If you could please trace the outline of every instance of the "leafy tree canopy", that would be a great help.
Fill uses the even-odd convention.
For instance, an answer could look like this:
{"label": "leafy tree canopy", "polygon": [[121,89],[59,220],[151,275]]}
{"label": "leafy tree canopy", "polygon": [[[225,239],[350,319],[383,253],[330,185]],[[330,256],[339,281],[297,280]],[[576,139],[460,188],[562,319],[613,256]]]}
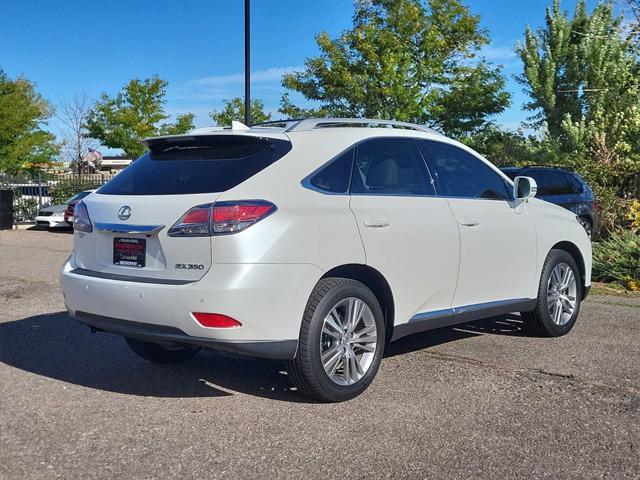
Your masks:
{"label": "leafy tree canopy", "polygon": [[509,103],[509,95],[504,89],[504,80],[499,69],[486,62],[479,54],[479,49],[488,42],[487,32],[479,28],[479,17],[473,14],[458,0],[358,0],[352,27],[333,40],[326,32],[315,37],[321,52],[319,56],[307,59],[304,70],[283,76],[283,86],[301,93],[306,99],[319,102],[319,109],[307,111],[292,104],[287,96],[283,97],[280,112],[294,116],[320,115],[387,118],[427,124],[453,136],[473,131],[486,124],[488,116],[502,112]]}
{"label": "leafy tree canopy", "polygon": [[55,144],[53,135],[40,128],[51,115],[51,108],[44,98],[36,92],[34,84],[23,77],[19,77],[14,80],[10,79],[4,71],[0,70],[0,170],[13,173],[23,170],[36,170],[51,162],[52,158],[59,152],[59,147]]}
{"label": "leafy tree canopy", "polygon": [[[223,100],[224,105],[222,109],[210,112],[210,117],[220,126],[229,126],[234,121],[245,122],[245,109],[244,100],[238,96],[229,100]],[[251,100],[250,111],[250,124],[256,124],[271,120],[271,115],[264,112],[264,103],[258,99]]]}
{"label": "leafy tree canopy", "polygon": [[168,135],[186,133],[193,128],[194,115],[190,113],[177,116],[175,122],[171,123],[164,122],[169,118],[164,109],[167,81],[155,76],[146,80],[132,79],[114,98],[103,93],[90,114],[87,124],[89,136],[98,140],[107,147],[122,149],[127,156],[134,159],[140,156],[145,152],[146,148],[140,141],[146,137],[160,135]]}
{"label": "leafy tree canopy", "polygon": [[614,17],[612,1],[599,1],[590,15],[587,11],[585,0],[578,1],[572,19],[561,8],[559,0],[555,0],[552,7],[547,9],[545,26],[538,31],[526,30],[524,44],[517,46],[517,52],[524,64],[524,73],[518,78],[532,100],[524,106],[535,114],[531,118],[533,126],[545,126],[550,136],[561,143],[563,150],[584,158],[592,158],[599,164],[612,165],[640,152],[640,68],[637,48],[622,28],[622,17]]}

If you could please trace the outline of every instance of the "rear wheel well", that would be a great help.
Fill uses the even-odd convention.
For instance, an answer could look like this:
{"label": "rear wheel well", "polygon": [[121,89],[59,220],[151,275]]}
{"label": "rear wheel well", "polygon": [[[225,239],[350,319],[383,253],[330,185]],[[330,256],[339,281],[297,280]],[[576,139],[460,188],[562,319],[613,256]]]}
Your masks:
{"label": "rear wheel well", "polygon": [[322,278],[334,277],[349,278],[360,282],[367,286],[375,295],[381,306],[384,316],[387,342],[391,339],[393,333],[394,315],[395,310],[393,296],[390,286],[382,274],[377,270],[369,266],[361,264],[348,264],[333,268],[325,273]]}
{"label": "rear wheel well", "polygon": [[585,297],[585,292],[586,272],[584,260],[580,251],[578,247],[574,244],[570,242],[565,241],[555,244],[551,249],[556,249],[563,250],[570,254],[574,259],[580,271],[581,284],[581,288],[582,296]]}

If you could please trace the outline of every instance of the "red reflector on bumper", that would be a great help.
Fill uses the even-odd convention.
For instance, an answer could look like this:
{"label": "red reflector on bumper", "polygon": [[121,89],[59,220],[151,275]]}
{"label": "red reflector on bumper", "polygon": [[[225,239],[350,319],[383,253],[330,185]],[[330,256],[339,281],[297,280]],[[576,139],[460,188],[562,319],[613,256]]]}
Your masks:
{"label": "red reflector on bumper", "polygon": [[213,313],[209,313],[193,312],[192,314],[198,323],[205,327],[218,328],[228,328],[239,327],[243,325],[236,320],[230,317],[220,314]]}

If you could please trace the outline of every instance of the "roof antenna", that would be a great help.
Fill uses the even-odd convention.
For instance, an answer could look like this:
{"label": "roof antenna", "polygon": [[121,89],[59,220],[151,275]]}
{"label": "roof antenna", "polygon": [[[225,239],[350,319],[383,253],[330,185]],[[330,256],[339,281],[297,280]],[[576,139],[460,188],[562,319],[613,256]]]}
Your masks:
{"label": "roof antenna", "polygon": [[231,123],[231,130],[236,131],[247,131],[251,129],[248,126],[241,122],[233,120]]}

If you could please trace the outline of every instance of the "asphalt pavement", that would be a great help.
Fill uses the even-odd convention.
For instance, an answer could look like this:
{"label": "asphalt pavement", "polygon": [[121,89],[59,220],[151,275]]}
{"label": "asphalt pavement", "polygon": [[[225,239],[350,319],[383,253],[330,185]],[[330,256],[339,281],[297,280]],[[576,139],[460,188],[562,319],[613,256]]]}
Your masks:
{"label": "asphalt pavement", "polygon": [[122,339],[108,334],[95,334],[66,316],[56,274],[71,249],[72,234],[30,230],[0,231],[0,479],[75,478],[517,478],[640,478],[640,298],[592,296],[585,302],[577,325],[568,336],[555,339],[532,338],[522,334],[520,317],[515,314],[429,332],[404,339],[389,346],[376,380],[362,396],[342,404],[316,404],[292,389],[282,363],[225,357],[211,351],[181,365],[160,366],[147,363],[130,352]]}

